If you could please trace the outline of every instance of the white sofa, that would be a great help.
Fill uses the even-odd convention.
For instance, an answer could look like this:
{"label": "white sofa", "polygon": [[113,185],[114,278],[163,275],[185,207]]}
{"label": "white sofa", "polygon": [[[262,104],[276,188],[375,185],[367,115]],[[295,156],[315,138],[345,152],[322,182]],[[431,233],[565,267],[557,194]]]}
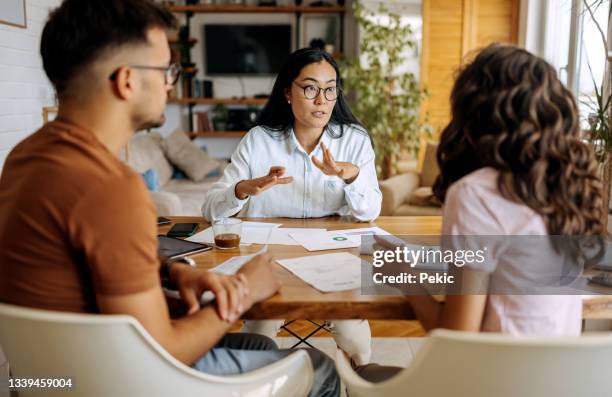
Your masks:
{"label": "white sofa", "polygon": [[[196,182],[189,179],[172,179],[173,167],[166,157],[163,146],[164,139],[158,133],[153,132],[149,133],[140,133],[130,140],[126,151],[122,151],[121,156],[125,162],[127,155],[127,163],[141,174],[152,168],[156,171],[159,181],[159,191],[150,192],[156,207],[159,216],[181,215],[186,216],[200,216],[205,194],[213,183],[218,180],[220,176],[207,177],[203,180]],[[224,168],[221,166],[221,173]]]}

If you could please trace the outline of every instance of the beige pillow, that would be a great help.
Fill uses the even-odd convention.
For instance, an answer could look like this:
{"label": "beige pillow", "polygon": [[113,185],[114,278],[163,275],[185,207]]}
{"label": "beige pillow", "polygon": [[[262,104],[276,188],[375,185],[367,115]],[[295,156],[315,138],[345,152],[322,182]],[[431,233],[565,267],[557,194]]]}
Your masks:
{"label": "beige pillow", "polygon": [[[150,169],[154,169],[158,176],[160,186],[165,185],[171,178],[173,170],[171,165],[167,160],[162,148],[163,138],[155,131],[150,133],[139,133],[130,140],[128,144],[128,164],[139,173],[143,173]],[[123,149],[120,154],[125,155]]]}
{"label": "beige pillow", "polygon": [[220,167],[221,163],[217,160],[212,158],[190,140],[186,133],[181,131],[177,131],[164,140],[162,147],[169,161],[182,171],[192,180],[197,181],[201,181],[211,172]]}
{"label": "beige pillow", "polygon": [[438,199],[434,196],[431,187],[421,187],[414,190],[408,198],[408,204],[418,206],[440,206]]}

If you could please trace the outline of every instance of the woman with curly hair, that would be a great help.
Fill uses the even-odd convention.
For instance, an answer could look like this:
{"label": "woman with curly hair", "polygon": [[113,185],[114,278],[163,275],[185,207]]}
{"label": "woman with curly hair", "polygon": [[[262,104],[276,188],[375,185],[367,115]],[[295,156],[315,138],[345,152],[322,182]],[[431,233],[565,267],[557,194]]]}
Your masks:
{"label": "woman with curly hair", "polygon": [[[572,94],[560,81],[553,67],[542,59],[521,48],[493,44],[485,48],[459,74],[451,94],[452,119],[442,133],[437,154],[440,174],[434,186],[434,194],[444,205],[442,235],[547,236],[589,236],[603,233],[602,189],[593,152],[580,138],[578,110]],[[581,297],[577,295],[544,295],[512,294],[503,292],[497,295],[450,295],[443,306],[426,301],[418,311],[426,328],[440,327],[464,330],[498,332],[525,335],[579,335],[581,328]],[[518,275],[535,274],[539,269],[525,269],[530,259],[517,255],[505,255],[492,261],[498,269],[466,266],[461,272],[461,279],[497,277],[498,285],[512,282]],[[553,253],[540,256],[547,238],[532,237],[533,245],[523,252],[531,258],[553,258]],[[516,245],[516,241],[524,242],[524,238],[504,237]],[[427,307],[436,307],[430,313]]]}
{"label": "woman with curly hair", "polygon": [[[525,50],[511,46],[491,45],[480,52],[474,60],[460,72],[451,95],[452,120],[442,133],[437,154],[440,171],[433,193],[444,204],[443,235],[550,235],[583,236],[603,233],[602,187],[597,174],[597,166],[591,149],[579,139],[580,131],[577,106],[572,95],[559,80],[552,66]],[[425,317],[425,327],[445,326],[451,328],[519,333],[576,334],[580,333],[580,296],[497,296],[450,296],[446,304]],[[544,330],[518,319],[527,317],[547,324]],[[507,266],[521,266],[510,261]]]}
{"label": "woman with curly hair", "polygon": [[[497,236],[512,243],[524,236],[540,242],[496,257],[487,266],[469,265],[460,268],[450,265],[449,270],[463,286],[478,285],[481,289],[470,289],[447,295],[444,303],[437,302],[424,291],[407,297],[424,329],[443,328],[480,332],[498,332],[516,335],[578,335],[581,330],[581,295],[509,293],[498,292],[518,278],[524,280],[541,269],[528,268],[533,264],[539,266],[538,258],[555,258],[555,249],[543,244],[557,237],[595,236],[603,232],[602,186],[596,172],[597,167],[591,149],[579,139],[580,131],[577,106],[572,95],[559,80],[554,69],[542,59],[520,48],[494,44],[483,49],[458,75],[451,94],[452,119],[442,132],[437,155],[440,174],[434,186],[434,194],[443,204],[443,242],[483,236]],[[367,379],[378,381],[395,374],[399,369],[366,365],[360,372]],[[559,268],[559,262],[549,261],[550,265]],[[496,277],[497,284],[491,289],[492,280]]]}

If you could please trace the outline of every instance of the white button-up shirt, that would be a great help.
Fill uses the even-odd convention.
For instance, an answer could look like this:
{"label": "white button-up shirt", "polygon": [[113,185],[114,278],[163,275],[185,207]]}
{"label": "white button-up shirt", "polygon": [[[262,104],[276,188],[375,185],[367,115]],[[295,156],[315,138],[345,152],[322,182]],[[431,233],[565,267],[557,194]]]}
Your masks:
{"label": "white button-up shirt", "polygon": [[[272,136],[262,127],[255,127],[242,139],[219,181],[213,184],[206,196],[202,209],[203,216],[210,221],[232,216],[242,210],[241,215],[248,217],[275,217],[310,218],[334,215],[351,215],[361,221],[371,221],[380,215],[382,197],[375,170],[375,156],[369,136],[357,127],[345,125],[343,137],[333,138],[325,132],[310,156],[298,142],[292,129],[286,137],[279,134]],[[271,166],[285,166],[284,177],[293,176],[293,181],[287,184],[274,186],[254,196],[241,200],[235,196],[235,187],[238,182],[267,175]],[[339,177],[326,175],[312,163],[311,156],[315,156],[322,161],[323,153],[320,144],[324,142],[335,160],[349,162],[359,167],[360,171],[353,183],[347,184]],[[331,126],[335,131],[339,131],[339,126]]]}

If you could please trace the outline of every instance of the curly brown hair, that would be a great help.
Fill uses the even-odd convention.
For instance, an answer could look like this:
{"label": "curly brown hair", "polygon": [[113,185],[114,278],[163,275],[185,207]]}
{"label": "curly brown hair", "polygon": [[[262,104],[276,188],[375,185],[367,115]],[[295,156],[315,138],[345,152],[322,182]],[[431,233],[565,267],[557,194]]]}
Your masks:
{"label": "curly brown hair", "polygon": [[471,172],[484,167],[491,167],[499,171],[498,187],[504,197],[525,204],[544,218],[550,235],[590,235],[603,233],[603,216],[602,185],[597,173],[597,165],[591,148],[579,139],[580,130],[577,107],[573,96],[558,79],[556,71],[547,62],[525,50],[512,46],[494,44],[485,48],[461,70],[455,82],[451,96],[452,119],[442,132],[437,153],[440,174],[434,186],[434,194],[442,203],[450,185]]}

